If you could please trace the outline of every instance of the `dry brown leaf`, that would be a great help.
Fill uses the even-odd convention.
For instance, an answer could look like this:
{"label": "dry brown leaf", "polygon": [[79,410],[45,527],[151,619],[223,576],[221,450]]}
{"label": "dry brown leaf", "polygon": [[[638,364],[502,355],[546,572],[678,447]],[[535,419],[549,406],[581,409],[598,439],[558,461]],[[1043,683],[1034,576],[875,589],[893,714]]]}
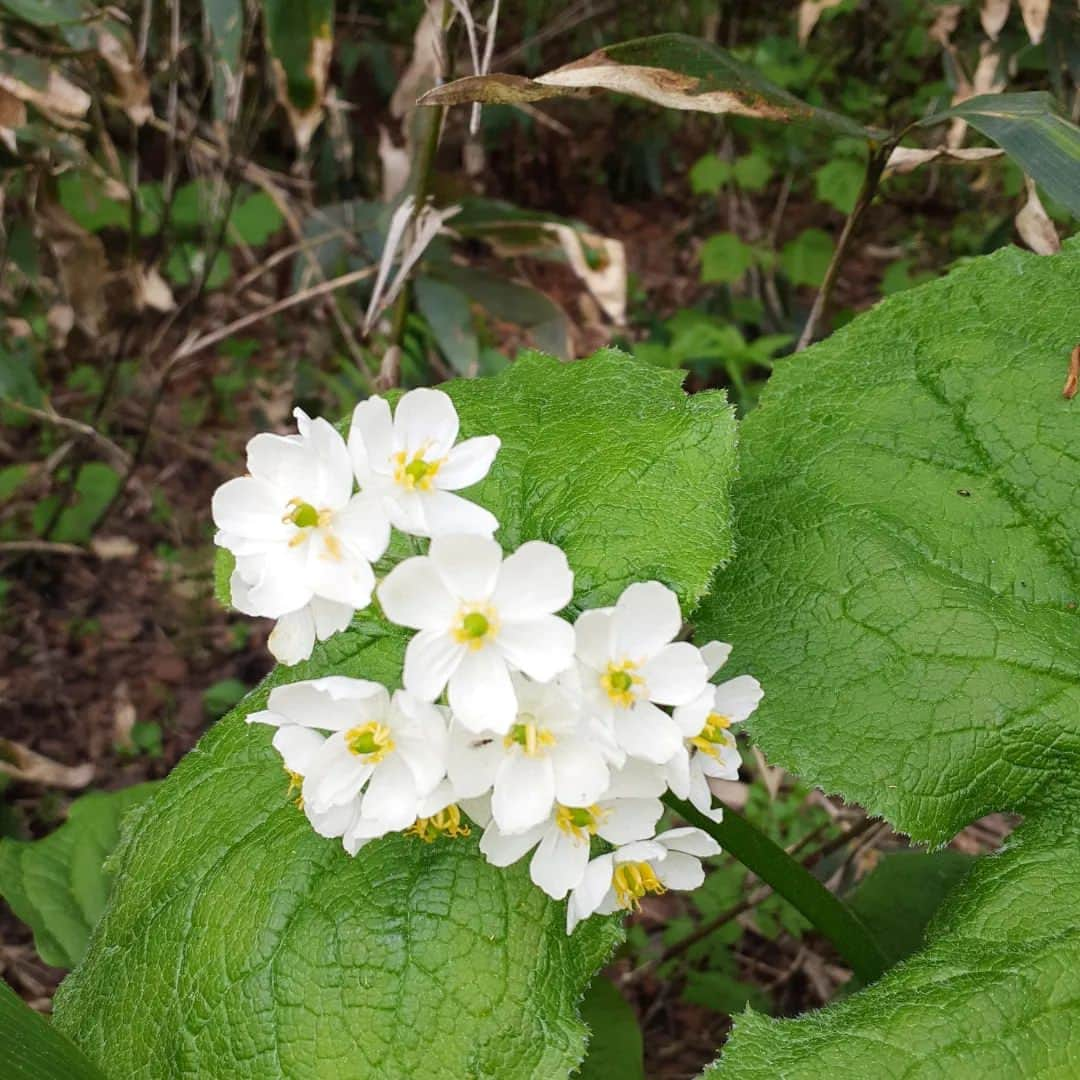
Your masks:
{"label": "dry brown leaf", "polygon": [[1063,391],[1063,396],[1067,401],[1075,397],[1080,386],[1080,344],[1077,344],[1071,354],[1067,376]]}
{"label": "dry brown leaf", "polygon": [[130,537],[119,535],[94,537],[90,544],[91,551],[99,558],[106,561],[115,560],[127,560],[133,558],[138,552],[138,546]]}
{"label": "dry brown leaf", "polygon": [[985,161],[1003,156],[1004,151],[997,147],[955,148],[944,146],[927,148],[918,148],[898,147],[893,150],[886,165],[885,173],[900,175],[906,174],[929,162],[941,159],[946,163],[967,164]]}
{"label": "dry brown leaf", "polygon": [[170,287],[155,266],[145,268],[137,266],[134,270],[134,295],[136,311],[148,308],[160,312],[167,312],[173,310],[176,304]]}
{"label": "dry brown leaf", "polygon": [[273,58],[272,64],[278,101],[286,111],[298,150],[302,153],[306,152],[312,137],[322,121],[324,100],[332,55],[333,43],[327,27],[327,36],[312,37],[311,49],[307,69],[315,88],[315,102],[310,108],[300,109],[294,105],[288,96],[288,82],[284,67],[277,58]]}
{"label": "dry brown leaf", "polygon": [[399,79],[390,103],[390,113],[396,118],[404,118],[416,107],[417,99],[437,82],[442,65],[442,59],[439,52],[441,37],[439,26],[440,15],[430,3],[416,28],[414,36],[412,57],[409,64]]}
{"label": "dry brown leaf", "polygon": [[1001,62],[1001,57],[990,42],[984,42],[980,47],[980,59],[975,71],[972,81],[972,88],[974,96],[991,93],[1000,93],[1005,87],[1007,83],[1004,66]]}
{"label": "dry brown leaf", "polygon": [[797,18],[797,31],[799,44],[804,46],[824,11],[839,5],[843,0],[802,0],[799,7]]}
{"label": "dry brown leaf", "polygon": [[90,784],[95,775],[95,765],[89,762],[76,766],[66,766],[32,750],[20,743],[0,738],[0,771],[18,781],[34,783],[70,790],[78,790]]}
{"label": "dry brown leaf", "polygon": [[101,30],[97,36],[98,51],[111,72],[122,108],[135,125],[140,126],[152,117],[149,82],[139,65],[131,41],[125,43],[107,31]]}
{"label": "dry brown leaf", "polygon": [[953,32],[957,29],[964,6],[961,2],[942,5],[938,10],[934,22],[928,32],[929,37],[943,46],[948,46]]}
{"label": "dry brown leaf", "polygon": [[736,811],[743,811],[749,799],[750,787],[746,782],[707,778],[708,785],[714,796],[724,805]]}
{"label": "dry brown leaf", "polygon": [[1051,5],[1050,0],[1018,0],[1025,27],[1031,42],[1034,46],[1040,43],[1045,33],[1046,25]]}
{"label": "dry brown leaf", "polygon": [[382,169],[382,201],[391,205],[403,191],[408,181],[411,165],[411,158],[408,149],[396,146],[386,127],[379,124],[378,153]]}
{"label": "dry brown leaf", "polygon": [[1015,223],[1019,235],[1031,250],[1040,255],[1056,254],[1062,247],[1055,228],[1038,196],[1035,183],[1029,176],[1025,180],[1027,199],[1024,206],[1016,216]]}
{"label": "dry brown leaf", "polygon": [[25,104],[17,97],[8,90],[0,88],[0,140],[14,155],[17,151],[15,130],[25,124],[27,116]]}
{"label": "dry brown leaf", "polygon": [[11,74],[0,72],[0,88],[21,101],[32,105],[54,118],[60,120],[81,118],[89,109],[92,100],[89,95],[54,69],[49,69],[45,85],[36,86]]}
{"label": "dry brown leaf", "polygon": [[[618,326],[625,322],[627,298],[627,275],[625,249],[621,241],[591,233],[581,233],[564,224],[549,222],[542,227],[556,236],[573,270],[586,286],[609,319]],[[589,265],[587,249],[600,252],[600,265],[594,268]]]}
{"label": "dry brown leaf", "polygon": [[753,746],[753,754],[758,767],[760,776],[769,795],[770,801],[775,801],[779,794],[785,774],[781,767],[769,765],[763,753],[758,746]]}
{"label": "dry brown leaf", "polygon": [[75,312],[69,304],[63,303],[55,303],[49,309],[46,319],[50,346],[59,351],[65,347],[68,337],[75,324]]}
{"label": "dry brown leaf", "polygon": [[118,749],[129,750],[133,748],[131,733],[137,718],[136,710],[130,698],[128,687],[126,681],[120,681],[114,689],[115,707],[113,717],[113,742]]}
{"label": "dry brown leaf", "polygon": [[980,18],[982,27],[987,36],[996,41],[1000,32],[1007,21],[1010,12],[1011,0],[983,0],[980,12]]}
{"label": "dry brown leaf", "polygon": [[75,312],[78,323],[93,337],[100,331],[106,312],[105,288],[107,276],[107,263],[103,243],[99,238],[83,229],[57,204],[45,204],[38,207],[38,222],[58,267],[61,285],[68,300]]}

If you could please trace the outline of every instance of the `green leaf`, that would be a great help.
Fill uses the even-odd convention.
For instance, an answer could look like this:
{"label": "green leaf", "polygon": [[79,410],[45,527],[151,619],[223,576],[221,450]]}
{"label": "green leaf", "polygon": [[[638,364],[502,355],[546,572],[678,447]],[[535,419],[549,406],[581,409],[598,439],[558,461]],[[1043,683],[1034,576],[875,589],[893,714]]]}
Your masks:
{"label": "green leaf", "polygon": [[52,966],[71,969],[83,955],[91,931],[104,909],[112,880],[104,865],[120,836],[120,823],[124,813],[145,800],[157,786],[151,782],[109,793],[90,793],[71,803],[67,822],[41,840],[25,842],[6,838],[0,840],[0,893],[16,915],[33,929],[36,949],[44,961]]}
{"label": "green leaf", "polygon": [[634,1011],[613,984],[605,977],[596,977],[581,1003],[581,1017],[590,1030],[587,1055],[576,1077],[580,1080],[644,1080],[643,1039]]}
{"label": "green leaf", "polygon": [[96,232],[107,227],[117,227],[126,228],[131,221],[127,205],[109,197],[101,180],[88,171],[73,171],[61,175],[57,181],[58,196],[61,205],[81,227],[91,232]]}
{"label": "green leaf", "polygon": [[779,260],[781,267],[793,284],[817,286],[822,282],[833,253],[833,242],[827,233],[817,227],[805,230],[797,237],[786,244],[780,253]]}
{"label": "green leaf", "polygon": [[38,407],[44,402],[44,396],[37,375],[38,362],[30,340],[26,338],[17,338],[7,343],[0,337],[0,400],[7,399]]}
{"label": "green leaf", "polygon": [[632,95],[672,109],[736,115],[808,125],[859,138],[875,138],[881,135],[839,114],[807,104],[766,79],[759,71],[712,43],[676,32],[633,40],[606,47],[532,80],[508,75],[470,76],[431,90],[420,99],[420,105],[451,105],[477,101],[497,104],[530,101],[594,89],[604,89]]}
{"label": "green leaf", "polygon": [[299,147],[305,150],[320,119],[332,47],[334,0],[260,0],[269,53],[272,57],[279,98],[286,109]]}
{"label": "green leaf", "polygon": [[248,685],[236,678],[227,678],[214,683],[204,691],[202,697],[204,710],[211,719],[218,719],[240,702],[248,691]]}
{"label": "green leaf", "polygon": [[730,284],[739,280],[754,263],[754,250],[732,233],[720,233],[709,237],[701,247],[701,280],[706,283],[721,283]]}
{"label": "green leaf", "polygon": [[[286,1077],[358,1075],[446,1079],[564,1076],[581,1062],[587,1036],[575,1004],[621,933],[616,920],[592,919],[567,938],[564,903],[553,903],[530,882],[525,863],[506,871],[487,865],[476,849],[478,837],[429,845],[397,834],[371,843],[353,860],[336,842],[318,837],[287,796],[288,781],[266,729],[247,727],[243,716],[264,705],[270,685],[334,672],[398,685],[406,634],[364,616],[319,647],[310,661],[275,673],[210,731],[169,777],[117,854],[117,888],[80,967],[66,980],[56,1000],[56,1024],[118,1076]],[[575,365],[528,354],[497,377],[446,384],[460,413],[463,437],[497,431],[504,442],[490,475],[469,494],[499,514],[504,548],[538,537],[562,544],[576,572],[576,604],[610,603],[629,582],[656,577],[674,587],[688,607],[700,597],[716,564],[729,556],[728,491],[734,468],[734,421],[722,392],[685,396],[678,374],[654,370],[609,350]]]}
{"label": "green leaf", "polygon": [[1045,92],[980,95],[922,121],[921,127],[960,117],[1000,146],[1056,200],[1080,218],[1080,129],[1060,114],[1051,95]]}
{"label": "green leaf", "polygon": [[82,0],[0,0],[0,8],[4,8],[17,18],[41,27],[54,27],[65,23],[78,22],[85,15],[85,5]]}
{"label": "green leaf", "polygon": [[764,155],[755,153],[738,158],[733,164],[733,175],[739,186],[745,190],[758,192],[764,189],[772,175],[772,168],[768,160]]}
{"label": "green leaf", "polygon": [[740,667],[760,677],[767,695],[750,728],[770,760],[866,807],[917,838],[937,845],[989,810],[1020,812],[1026,819],[1002,855],[980,860],[933,923],[926,948],[848,1002],[797,1021],[739,1020],[721,1075],[858,1078],[899,1074],[964,1076],[1071,1075],[1080,1056],[1080,772],[1080,503],[1075,494],[1076,410],[1060,393],[1070,353],[1080,336],[1080,245],[1074,239],[1059,256],[1041,257],[1008,248],[966,264],[945,278],[888,299],[812,350],[780,362],[760,405],[742,427],[744,471],[737,521],[741,557],[718,578],[697,619],[699,636],[734,641]]}
{"label": "green leaf", "polygon": [[850,158],[834,158],[815,172],[815,190],[818,198],[845,214],[850,214],[854,206],[864,178],[865,166],[859,162]]}
{"label": "green leaf", "polygon": [[0,1031],[4,1032],[0,1044],[0,1074],[7,1080],[105,1080],[104,1075],[66,1038],[42,1016],[28,1007],[4,981],[0,980]]}
{"label": "green leaf", "polygon": [[461,290],[450,284],[430,277],[418,277],[414,284],[417,306],[427,321],[440,348],[455,371],[465,376],[475,373],[479,364],[479,348],[468,298]]}
{"label": "green leaf", "polygon": [[[113,468],[101,462],[89,462],[81,467],[76,480],[74,502],[64,509],[50,535],[50,539],[70,543],[83,543],[89,540],[98,518],[115,497],[120,485],[120,476]],[[44,502],[38,504],[35,513],[35,526],[39,532],[51,515],[51,504]],[[40,513],[43,507],[48,512]]]}
{"label": "green leaf", "polygon": [[696,194],[717,194],[726,183],[732,178],[732,165],[715,154],[706,154],[697,161],[690,171],[689,178],[692,191]]}
{"label": "green leaf", "polygon": [[264,245],[284,224],[284,218],[280,210],[268,194],[259,190],[238,203],[230,215],[229,224],[229,236],[252,246]]}
{"label": "green leaf", "polygon": [[968,875],[975,860],[974,856],[957,851],[946,849],[936,852],[898,851],[886,855],[848,899],[849,906],[864,923],[893,964],[917,951],[923,945],[925,928],[950,890]]}

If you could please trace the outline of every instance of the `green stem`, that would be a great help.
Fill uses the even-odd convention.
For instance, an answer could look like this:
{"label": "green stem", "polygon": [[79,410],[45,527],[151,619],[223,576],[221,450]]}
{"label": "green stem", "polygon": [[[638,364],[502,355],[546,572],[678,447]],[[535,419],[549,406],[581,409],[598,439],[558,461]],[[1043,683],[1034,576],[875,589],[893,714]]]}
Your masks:
{"label": "green stem", "polygon": [[725,807],[722,822],[712,821],[687,802],[668,795],[664,797],[665,803],[689,823],[707,832],[727,851],[796,908],[816,929],[829,939],[858,977],[868,984],[879,977],[887,967],[887,961],[879,946],[855,914],[802,865],[740,815]]}

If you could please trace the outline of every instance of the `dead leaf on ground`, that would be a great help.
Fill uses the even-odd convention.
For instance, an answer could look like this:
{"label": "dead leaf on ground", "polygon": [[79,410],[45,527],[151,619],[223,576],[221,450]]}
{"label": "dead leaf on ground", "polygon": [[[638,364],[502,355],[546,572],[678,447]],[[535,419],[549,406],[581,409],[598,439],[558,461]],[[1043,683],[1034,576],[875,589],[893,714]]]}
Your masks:
{"label": "dead leaf on ground", "polygon": [[127,683],[123,680],[117,684],[113,695],[115,704],[113,712],[113,723],[112,730],[113,742],[118,749],[125,750],[132,749],[131,732],[137,719],[137,715],[135,707],[131,700]]}
{"label": "dead leaf on ground", "polygon": [[22,744],[11,740],[0,739],[0,771],[17,781],[42,784],[67,790],[78,790],[90,784],[95,776],[95,765],[89,762],[76,766],[67,766],[34,751]]}
{"label": "dead leaf on ground", "polygon": [[1075,397],[1080,386],[1080,344],[1077,344],[1071,354],[1067,376],[1063,390],[1063,397],[1067,400],[1071,400]]}
{"label": "dead leaf on ground", "polygon": [[1061,248],[1061,243],[1054,226],[1039,198],[1035,183],[1030,177],[1025,177],[1025,184],[1028,195],[1024,206],[1015,217],[1015,224],[1019,235],[1031,250],[1040,255],[1056,254]]}
{"label": "dead leaf on ground", "polygon": [[625,322],[627,298],[627,274],[625,249],[621,241],[591,233],[582,233],[564,224],[549,222],[542,227],[556,236],[573,270],[584,283],[609,319],[618,326]]}
{"label": "dead leaf on ground", "polygon": [[176,306],[174,297],[168,284],[155,266],[145,267],[135,267],[133,271],[134,279],[134,295],[136,311],[148,308],[163,313],[173,310]]}
{"label": "dead leaf on ground", "polygon": [[1032,44],[1037,45],[1042,41],[1045,31],[1051,4],[1051,0],[1018,0],[1024,24]]}
{"label": "dead leaf on ground", "polygon": [[106,312],[105,288],[108,270],[104,246],[100,238],[81,228],[58,204],[46,203],[38,207],[38,222],[58,267],[60,282],[82,328],[92,336],[97,336],[101,329]]}
{"label": "dead leaf on ground", "polygon": [[900,175],[910,173],[919,167],[932,161],[943,159],[945,163],[966,164],[981,162],[1003,156],[1004,151],[996,147],[954,148],[946,146],[919,148],[897,147],[892,151],[885,168],[885,173]]}
{"label": "dead leaf on ground", "polygon": [[93,538],[90,544],[91,551],[99,558],[105,561],[131,559],[138,553],[139,547],[130,537],[118,535],[112,536],[98,536]]}
{"label": "dead leaf on ground", "polygon": [[803,0],[800,4],[797,17],[798,39],[800,45],[805,45],[818,22],[823,12],[839,5],[843,0]]}
{"label": "dead leaf on ground", "polygon": [[980,18],[982,27],[987,36],[996,41],[1000,32],[1006,23],[1010,12],[1011,0],[983,0],[980,12]]}

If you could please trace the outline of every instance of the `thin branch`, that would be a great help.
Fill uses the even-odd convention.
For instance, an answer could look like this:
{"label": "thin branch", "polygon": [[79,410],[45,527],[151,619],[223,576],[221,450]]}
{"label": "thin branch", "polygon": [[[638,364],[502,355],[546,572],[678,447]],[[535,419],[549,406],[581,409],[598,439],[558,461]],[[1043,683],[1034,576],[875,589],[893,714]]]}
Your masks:
{"label": "thin branch", "polygon": [[75,433],[94,442],[122,465],[128,465],[131,456],[121,447],[92,426],[83,422],[57,413],[51,410],[42,410],[14,400],[7,400],[4,404],[8,407],[47,424]]}
{"label": "thin branch", "polygon": [[11,553],[34,553],[84,557],[93,556],[93,552],[86,548],[74,544],[41,540],[21,540],[17,541],[6,541],[0,542],[0,555]]}

